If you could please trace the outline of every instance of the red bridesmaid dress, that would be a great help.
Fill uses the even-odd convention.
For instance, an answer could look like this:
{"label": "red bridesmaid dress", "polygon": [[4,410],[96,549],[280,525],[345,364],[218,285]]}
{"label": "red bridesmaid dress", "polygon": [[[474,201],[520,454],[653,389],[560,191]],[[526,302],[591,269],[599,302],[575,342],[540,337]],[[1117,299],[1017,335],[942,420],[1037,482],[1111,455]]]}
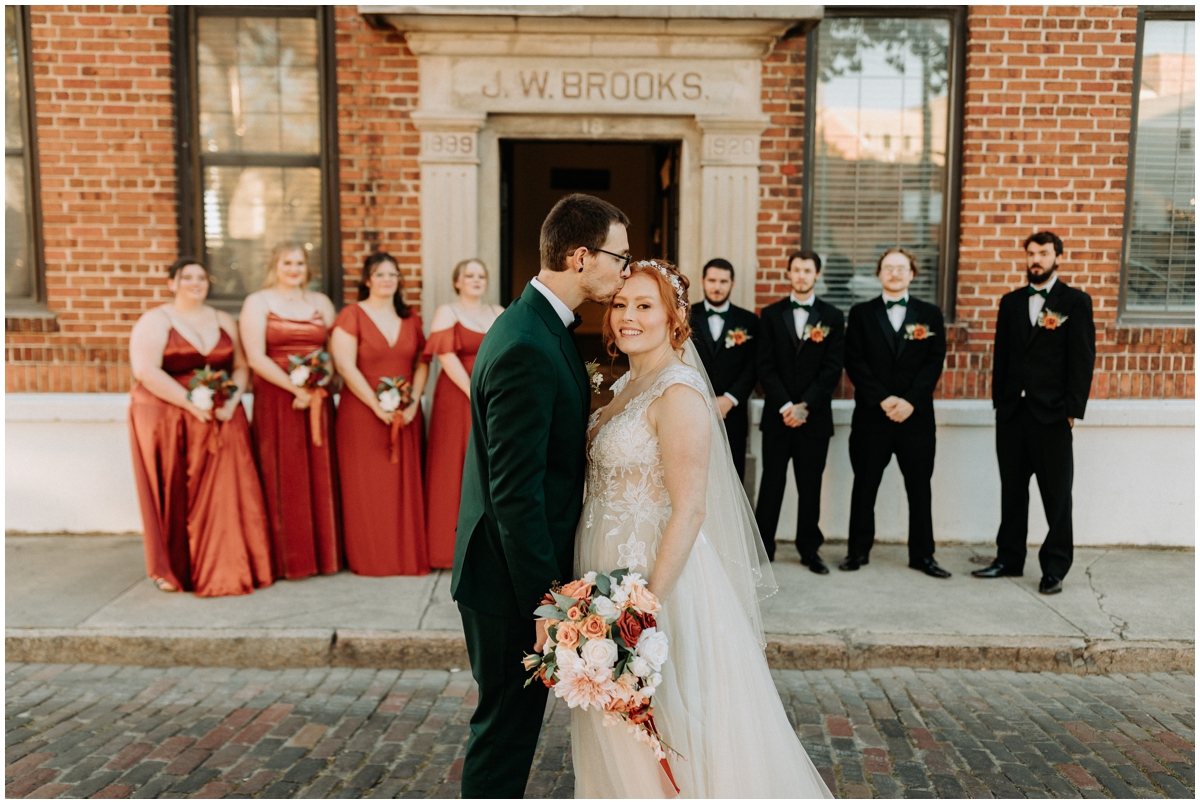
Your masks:
{"label": "red bridesmaid dress", "polygon": [[[315,443],[310,410],[293,410],[294,395],[257,375],[254,383],[253,430],[269,519],[276,576],[292,579],[337,572],[342,566],[332,439],[332,398],[323,399],[319,418],[320,446]],[[287,373],[290,355],[305,355],[325,347],[327,332],[319,312],[307,321],[288,320],[269,312],[266,331],[266,354]]]}
{"label": "red bridesmaid dress", "polygon": [[[351,572],[364,576],[425,575],[430,569],[425,541],[424,499],[421,468],[423,417],[419,412],[410,424],[398,429],[398,463],[391,463],[391,429],[345,386],[340,397],[336,424],[346,559]],[[383,377],[403,376],[411,383],[418,358],[425,343],[421,318],[415,314],[402,320],[397,342],[391,346],[360,304],[350,304],[341,311],[333,325],[357,339],[357,367],[373,390]]]}
{"label": "red bridesmaid dress", "polygon": [[[183,409],[160,399],[139,383],[132,388],[129,420],[135,474],[142,516],[147,571],[151,578],[166,580],[177,589],[192,591],[199,596],[244,595],[273,582],[267,520],[258,473],[254,464],[248,420],[240,404],[230,422],[202,422]],[[195,370],[208,366],[215,370],[233,371],[234,343],[223,329],[217,344],[207,356],[202,354],[172,328],[163,354],[162,369],[186,387]]]}
{"label": "red bridesmaid dress", "polygon": [[[471,424],[470,399],[448,378],[442,375],[436,384],[428,442],[425,487],[427,532],[430,565],[435,568],[453,568],[455,539],[464,464]],[[484,335],[455,322],[454,327],[431,333],[421,359],[429,363],[438,354],[455,353],[469,376]]]}

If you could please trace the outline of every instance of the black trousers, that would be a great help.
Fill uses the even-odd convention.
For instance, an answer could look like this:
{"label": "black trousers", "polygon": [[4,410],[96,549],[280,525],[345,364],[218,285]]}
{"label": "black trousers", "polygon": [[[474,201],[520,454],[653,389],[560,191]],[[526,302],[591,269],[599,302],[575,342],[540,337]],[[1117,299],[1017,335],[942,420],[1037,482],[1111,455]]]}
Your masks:
{"label": "black trousers", "polygon": [[535,622],[530,619],[515,619],[484,614],[459,604],[472,672],[478,686],[478,704],[470,722],[470,735],[462,774],[461,793],[463,798],[523,798],[544,716],[548,690],[540,681],[523,687],[528,676],[521,663],[523,656],[532,652],[536,636]]}
{"label": "black trousers", "polygon": [[868,556],[875,537],[875,504],[883,473],[895,454],[904,479],[909,511],[908,530],[909,563],[932,557],[935,551],[931,509],[931,485],[936,447],[936,427],[932,411],[914,413],[903,423],[891,422],[881,409],[863,410],[856,408],[849,440],[849,454],[854,474],[849,531],[848,556]]}
{"label": "black trousers", "polygon": [[748,421],[748,414],[746,408],[747,400],[734,407],[724,419],[724,423],[734,465],[740,480],[745,481],[746,447],[749,426]]}
{"label": "black trousers", "polygon": [[1042,573],[1064,579],[1073,562],[1072,492],[1073,478],[1073,442],[1070,424],[1065,419],[1049,424],[1039,422],[1023,400],[1012,417],[996,423],[996,446],[1001,482],[1001,522],[997,537],[997,560],[1012,568],[1024,570],[1028,530],[1029,482],[1031,474],[1036,476],[1049,531],[1038,554]]}
{"label": "black trousers", "polygon": [[825,540],[819,525],[822,476],[825,468],[830,435],[805,429],[805,425],[798,428],[785,428],[785,432],[764,431],[762,435],[762,457],[763,467],[756,508],[756,520],[768,557],[774,561],[776,547],[775,536],[787,480],[787,464],[791,460],[798,493],[798,512],[796,536],[796,546],[801,556],[805,558],[815,555]]}

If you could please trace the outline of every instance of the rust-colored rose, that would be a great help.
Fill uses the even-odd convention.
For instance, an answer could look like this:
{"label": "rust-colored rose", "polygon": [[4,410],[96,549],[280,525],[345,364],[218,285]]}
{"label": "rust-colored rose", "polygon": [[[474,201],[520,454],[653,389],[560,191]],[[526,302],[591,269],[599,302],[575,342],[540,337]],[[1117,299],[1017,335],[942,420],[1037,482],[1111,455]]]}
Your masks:
{"label": "rust-colored rose", "polygon": [[927,328],[921,325],[915,325],[913,332],[913,338],[916,340],[922,340],[926,338],[928,334]]}
{"label": "rust-colored rose", "polygon": [[652,707],[647,706],[643,709],[631,712],[629,715],[629,720],[635,724],[642,724],[649,720],[653,715]]}
{"label": "rust-colored rose", "polygon": [[597,614],[591,614],[584,618],[579,625],[579,630],[582,635],[589,640],[606,638],[608,629],[604,619]]}
{"label": "rust-colored rose", "polygon": [[583,580],[577,580],[564,585],[559,592],[560,595],[580,600],[585,599],[591,588],[591,584]]}
{"label": "rust-colored rose", "polygon": [[631,649],[635,648],[640,635],[645,627],[640,619],[629,611],[624,611],[618,618],[615,625],[627,647]]}
{"label": "rust-colored rose", "polygon": [[574,650],[578,647],[580,639],[579,627],[575,624],[570,622],[563,622],[557,626],[556,635],[556,640],[559,645],[568,650]]}
{"label": "rust-colored rose", "polygon": [[1049,330],[1053,330],[1057,329],[1059,322],[1058,317],[1051,315],[1046,315],[1043,320],[1043,328]]}
{"label": "rust-colored rose", "polygon": [[814,343],[819,343],[823,342],[824,336],[824,331],[815,327],[810,330],[809,340]]}
{"label": "rust-colored rose", "polygon": [[643,613],[641,618],[645,628],[657,628],[657,624],[656,619],[652,613]]}
{"label": "rust-colored rose", "polygon": [[569,608],[567,612],[568,619],[573,622],[579,622],[583,617],[583,610],[580,605],[576,605]]}
{"label": "rust-colored rose", "polygon": [[554,682],[548,678],[547,673],[547,669],[544,665],[539,671],[541,679],[543,683],[547,688],[551,688],[554,686]]}

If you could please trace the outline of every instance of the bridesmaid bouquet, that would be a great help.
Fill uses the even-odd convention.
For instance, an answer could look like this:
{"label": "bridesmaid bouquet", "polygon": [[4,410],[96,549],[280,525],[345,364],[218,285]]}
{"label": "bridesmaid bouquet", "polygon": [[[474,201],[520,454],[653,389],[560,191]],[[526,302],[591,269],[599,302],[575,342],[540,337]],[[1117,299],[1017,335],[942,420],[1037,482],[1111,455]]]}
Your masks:
{"label": "bridesmaid bouquet", "polygon": [[289,355],[289,378],[294,386],[309,390],[312,396],[309,408],[311,437],[315,447],[323,447],[322,426],[322,415],[323,400],[328,394],[324,387],[332,380],[332,371],[329,353],[318,349],[304,356],[296,355]]}
{"label": "bridesmaid bouquet", "polygon": [[202,411],[207,411],[222,407],[239,388],[224,370],[216,371],[207,366],[194,371],[188,385],[188,398],[196,408]]}
{"label": "bridesmaid bouquet", "polygon": [[[395,413],[412,403],[411,386],[404,376],[382,377],[375,390],[381,407],[385,412]],[[390,431],[390,463],[399,463],[399,442],[398,437],[399,431],[404,425],[402,416],[396,414],[392,420]]]}
{"label": "bridesmaid bouquet", "polygon": [[620,569],[607,573],[588,572],[583,578],[561,586],[555,585],[534,614],[549,621],[548,638],[542,654],[528,654],[523,661],[525,668],[533,672],[526,685],[538,678],[571,708],[603,710],[605,726],[624,723],[637,740],[651,748],[674,785],[666,755],[683,758],[662,740],[653,721],[652,698],[662,680],[660,670],[668,658],[668,639],[658,628],[654,614],[662,608],[640,574]]}

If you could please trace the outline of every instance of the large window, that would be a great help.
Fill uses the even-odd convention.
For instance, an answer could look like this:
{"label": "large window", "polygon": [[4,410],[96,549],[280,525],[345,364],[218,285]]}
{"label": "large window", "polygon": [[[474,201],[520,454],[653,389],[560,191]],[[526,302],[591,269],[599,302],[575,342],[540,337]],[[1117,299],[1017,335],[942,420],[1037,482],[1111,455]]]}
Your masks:
{"label": "large window", "polygon": [[6,195],[5,226],[6,270],[5,282],[6,304],[10,311],[19,312],[21,307],[31,307],[42,300],[40,229],[36,188],[37,184],[36,141],[32,111],[32,84],[29,67],[28,7],[7,5],[5,9],[5,68],[6,72],[5,161]]}
{"label": "large window", "polygon": [[339,285],[335,170],[332,156],[336,128],[334,101],[330,10],[322,8],[291,9],[283,7],[227,10],[217,6],[176,8],[176,38],[187,45],[176,52],[187,60],[180,65],[181,197],[181,250],[200,254],[212,272],[212,300],[231,308],[263,284],[267,255],[278,241],[295,241],[307,251],[312,272],[311,288],[338,295]]}
{"label": "large window", "polygon": [[808,35],[808,106],[802,243],[822,255],[824,266],[820,294],[843,310],[881,292],[874,268],[879,255],[890,246],[906,246],[918,256],[921,270],[912,292],[940,305],[951,316],[953,269],[956,260],[957,182],[960,127],[963,13],[960,9],[912,11],[890,8],[886,12],[827,8],[826,18]]}
{"label": "large window", "polygon": [[1147,9],[1139,11],[1135,93],[1134,97],[1124,246],[1123,318],[1172,321],[1193,321],[1195,312],[1195,46],[1194,11],[1175,13]]}

